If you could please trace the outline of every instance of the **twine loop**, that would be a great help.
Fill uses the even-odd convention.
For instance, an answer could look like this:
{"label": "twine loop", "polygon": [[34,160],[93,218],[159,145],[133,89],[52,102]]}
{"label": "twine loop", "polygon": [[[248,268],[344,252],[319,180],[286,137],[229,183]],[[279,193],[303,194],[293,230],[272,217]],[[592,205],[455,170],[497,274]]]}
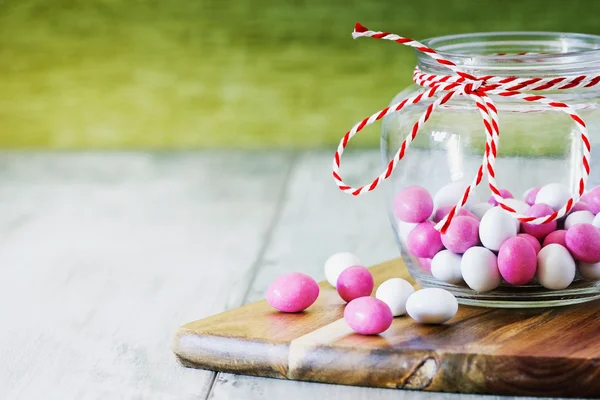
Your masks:
{"label": "twine loop", "polygon": [[[534,224],[541,224],[553,221],[566,215],[579,200],[584,193],[590,172],[590,156],[591,148],[586,124],[576,111],[566,104],[538,94],[524,93],[552,90],[561,90],[592,87],[600,83],[600,76],[553,77],[547,78],[526,78],[485,76],[477,77],[460,70],[457,65],[419,42],[387,32],[372,31],[357,23],[352,34],[353,38],[368,37],[392,41],[415,49],[430,56],[438,63],[452,71],[452,75],[436,75],[424,73],[417,66],[413,75],[414,82],[424,88],[420,93],[383,109],[357,123],[341,140],[333,159],[333,177],[340,190],[356,196],[372,191],[393,173],[422,126],[439,106],[445,104],[455,96],[466,96],[472,99],[477,107],[483,122],[486,140],[484,155],[475,177],[465,190],[460,200],[436,226],[437,231],[445,232],[455,215],[467,202],[469,197],[485,176],[493,196],[500,206],[519,221]],[[577,171],[577,188],[565,205],[551,215],[542,217],[530,217],[520,214],[506,203],[500,192],[496,180],[495,163],[499,145],[499,126],[497,109],[489,95],[507,97],[528,102],[537,102],[565,112],[574,122],[580,134],[581,152],[581,164]],[[344,183],[340,173],[341,157],[350,140],[359,132],[367,126],[406,107],[427,100],[432,100],[417,122],[416,122],[385,170],[369,184],[355,188]]]}

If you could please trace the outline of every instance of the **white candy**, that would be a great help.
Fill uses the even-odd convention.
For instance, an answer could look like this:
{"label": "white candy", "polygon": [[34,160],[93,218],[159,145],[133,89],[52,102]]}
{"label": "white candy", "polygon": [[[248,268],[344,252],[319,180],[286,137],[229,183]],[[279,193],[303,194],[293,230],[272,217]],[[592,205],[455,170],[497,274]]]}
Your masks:
{"label": "white candy", "polygon": [[461,266],[462,277],[469,287],[474,290],[480,292],[484,292],[492,290],[499,286],[501,282],[501,276],[498,268],[496,255],[491,251],[483,247],[472,247],[465,252],[462,257]]}
{"label": "white candy", "polygon": [[600,214],[597,214],[594,219],[592,223],[596,228],[600,228]]}
{"label": "white candy", "polygon": [[600,263],[591,264],[582,262],[577,263],[577,268],[579,272],[584,278],[592,280],[600,280]]}
{"label": "white candy", "polygon": [[408,299],[406,305],[406,309],[409,316],[419,323],[428,324],[440,324],[445,322],[452,318],[458,311],[458,303],[455,297],[449,292],[443,289],[437,288],[427,288],[414,292]]}
{"label": "white candy", "polygon": [[358,257],[352,253],[346,252],[334,253],[325,263],[324,268],[325,275],[328,282],[334,287],[336,287],[339,276],[343,271],[349,267],[358,265],[362,265]]}
{"label": "white candy", "polygon": [[575,262],[567,249],[559,244],[549,244],[540,251],[537,256],[537,271],[536,276],[540,284],[546,288],[551,289],[563,289],[569,286],[574,279],[576,270]]}
{"label": "white candy", "polygon": [[[506,199],[505,198],[504,203],[512,208],[520,214],[524,215],[529,209],[531,205],[529,205],[523,201],[516,199]],[[516,219],[514,220],[518,222]]]}
{"label": "white candy", "polygon": [[543,203],[548,205],[554,209],[555,211],[563,207],[571,197],[571,194],[569,190],[565,185],[558,183],[552,183],[546,185],[542,187],[536,196],[535,204]]}
{"label": "white candy", "polygon": [[[452,206],[457,204],[462,197],[468,185],[467,183],[461,182],[453,182],[446,185],[436,192],[433,199],[434,201],[434,210],[438,209],[445,206]],[[469,204],[469,201],[466,203]]]}
{"label": "white candy", "polygon": [[414,293],[415,291],[412,285],[406,280],[399,278],[393,278],[387,280],[380,285],[377,289],[375,297],[380,300],[386,303],[390,308],[394,317],[404,315],[406,312],[406,304],[408,297]]}
{"label": "white candy", "polygon": [[503,243],[508,239],[517,235],[519,230],[519,221],[514,218],[500,207],[494,207],[486,212],[480,222],[479,231],[480,240],[485,247],[494,251],[498,251]]}
{"label": "white candy", "polygon": [[437,279],[441,281],[454,284],[462,282],[461,262],[463,256],[453,253],[448,250],[442,250],[433,257],[431,264],[431,274]]}
{"label": "white candy", "polygon": [[415,223],[410,223],[397,220],[398,231],[402,244],[406,245],[408,236],[415,226],[419,224]]}
{"label": "white candy", "polygon": [[468,208],[471,213],[473,213],[480,221],[483,216],[489,209],[493,208],[493,205],[490,204],[486,202],[481,202],[483,203],[478,203]]}
{"label": "white candy", "polygon": [[574,225],[583,223],[588,224],[592,224],[595,218],[594,214],[592,212],[585,210],[577,211],[572,213],[568,215],[565,221],[564,229],[566,230],[570,229]]}

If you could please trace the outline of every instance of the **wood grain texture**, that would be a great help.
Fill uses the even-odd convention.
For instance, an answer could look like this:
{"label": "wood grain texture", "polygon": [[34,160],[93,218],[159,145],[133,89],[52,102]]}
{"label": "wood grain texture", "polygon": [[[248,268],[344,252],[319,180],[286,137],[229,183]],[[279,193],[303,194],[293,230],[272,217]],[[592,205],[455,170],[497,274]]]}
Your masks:
{"label": "wood grain texture", "polygon": [[[391,328],[381,336],[367,337],[351,333],[341,319],[343,307],[333,288],[323,283],[320,299],[308,312],[297,314],[283,314],[275,312],[263,301],[182,327],[175,342],[175,351],[187,365],[262,376],[351,385],[453,392],[540,396],[591,397],[600,396],[600,308],[599,302],[554,309],[520,310],[488,309],[462,306],[454,319],[441,326],[418,325],[407,317],[396,318]],[[372,267],[377,282],[393,276],[407,277],[400,260]],[[262,354],[259,359],[253,358],[253,354]],[[247,348],[243,345],[247,341],[252,344]]]}

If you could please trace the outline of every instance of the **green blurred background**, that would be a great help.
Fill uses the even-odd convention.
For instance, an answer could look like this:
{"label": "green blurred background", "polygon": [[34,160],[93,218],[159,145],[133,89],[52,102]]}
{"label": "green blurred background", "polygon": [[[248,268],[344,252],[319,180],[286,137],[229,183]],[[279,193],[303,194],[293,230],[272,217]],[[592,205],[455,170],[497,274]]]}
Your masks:
{"label": "green blurred background", "polygon": [[[0,0],[0,148],[102,149],[213,148],[323,147],[336,145],[342,134],[361,118],[385,106],[410,80],[415,58],[411,50],[390,43],[368,40],[352,41],[350,34],[356,20],[376,30],[387,30],[418,39],[445,34],[505,30],[544,30],[600,33],[600,1],[480,0],[359,1],[339,0],[161,0]],[[366,135],[357,145],[368,146],[378,144],[377,135]]]}

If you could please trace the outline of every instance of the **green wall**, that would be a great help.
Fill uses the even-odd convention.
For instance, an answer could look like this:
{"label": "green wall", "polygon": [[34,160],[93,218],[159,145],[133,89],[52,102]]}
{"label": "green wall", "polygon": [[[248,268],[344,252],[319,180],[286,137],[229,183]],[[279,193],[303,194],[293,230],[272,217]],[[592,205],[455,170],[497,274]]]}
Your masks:
{"label": "green wall", "polygon": [[[165,0],[159,1],[103,0],[73,1],[61,0],[0,0],[0,148],[105,148],[308,147],[335,146],[342,134],[361,118],[385,106],[398,91],[408,84],[415,61],[412,51],[392,44],[368,40],[352,41],[350,34],[355,20],[375,29],[388,30],[414,38],[465,32],[505,30],[549,30],[600,33],[600,1],[563,1],[503,0],[455,1],[241,0]],[[378,126],[356,143],[364,146],[378,144]]]}

